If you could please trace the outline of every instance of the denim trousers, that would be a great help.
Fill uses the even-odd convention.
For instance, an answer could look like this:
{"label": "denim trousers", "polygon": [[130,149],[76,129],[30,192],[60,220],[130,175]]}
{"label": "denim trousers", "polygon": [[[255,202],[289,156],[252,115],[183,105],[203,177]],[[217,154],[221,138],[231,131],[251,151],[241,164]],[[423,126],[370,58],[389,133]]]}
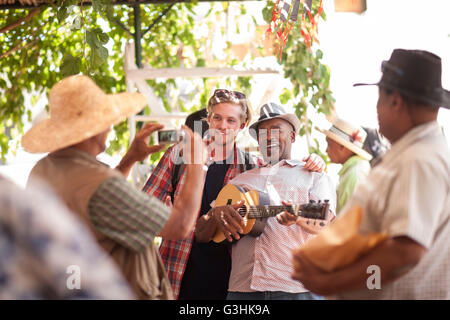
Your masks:
{"label": "denim trousers", "polygon": [[227,296],[227,300],[323,300],[324,298],[309,292],[295,293],[284,292],[278,291],[267,291],[263,292],[228,292]]}

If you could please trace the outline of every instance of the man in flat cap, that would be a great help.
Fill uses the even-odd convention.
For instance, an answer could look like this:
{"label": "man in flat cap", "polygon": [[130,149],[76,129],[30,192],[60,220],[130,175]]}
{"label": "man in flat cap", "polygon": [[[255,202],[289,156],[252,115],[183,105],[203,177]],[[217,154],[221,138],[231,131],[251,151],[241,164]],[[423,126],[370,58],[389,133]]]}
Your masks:
{"label": "man in flat cap", "polygon": [[[268,218],[259,232],[246,234],[231,246],[231,260],[232,264],[227,299],[234,300],[303,300],[320,298],[312,294],[299,283],[291,278],[291,250],[304,243],[325,226],[327,221],[315,219],[311,220],[284,212],[275,212]],[[291,158],[292,146],[297,136],[301,125],[295,114],[286,112],[282,106],[272,101],[261,106],[259,119],[250,126],[250,135],[258,142],[266,165],[241,173],[228,182],[245,191],[252,190],[260,192],[260,199],[266,198],[266,203],[258,203],[264,205],[282,206],[288,201],[295,205],[305,204],[312,200],[328,200],[330,210],[324,209],[327,220],[334,218],[335,196],[335,186],[324,172],[312,172],[307,169],[306,161]],[[209,242],[215,234],[197,227],[196,232],[197,241]],[[225,211],[233,208],[216,206],[213,210]]]}
{"label": "man in flat cap", "polygon": [[360,187],[342,210],[343,217],[352,208],[361,207],[363,215],[359,230],[362,234],[385,233],[388,237],[373,249],[349,265],[332,272],[326,272],[313,265],[300,251],[294,255],[295,267],[293,276],[313,292],[324,295],[332,295],[341,299],[450,299],[450,153],[448,144],[437,121],[439,107],[450,108],[450,92],[441,87],[441,59],[428,51],[395,49],[389,60],[382,63],[382,79],[378,82],[379,94],[377,109],[380,132],[391,142],[392,146],[377,162],[371,171],[365,184]]}

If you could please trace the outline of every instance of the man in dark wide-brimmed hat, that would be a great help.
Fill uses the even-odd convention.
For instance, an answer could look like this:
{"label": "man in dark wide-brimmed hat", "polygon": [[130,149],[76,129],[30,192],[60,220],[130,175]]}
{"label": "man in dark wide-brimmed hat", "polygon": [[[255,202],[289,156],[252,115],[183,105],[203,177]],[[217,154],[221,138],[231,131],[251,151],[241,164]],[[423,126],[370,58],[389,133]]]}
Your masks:
{"label": "man in dark wide-brimmed hat", "polygon": [[450,299],[450,153],[448,144],[437,121],[439,107],[450,108],[450,92],[441,87],[441,59],[428,51],[395,49],[389,61],[382,62],[383,75],[378,83],[379,93],[377,109],[380,132],[392,143],[392,148],[381,157],[370,173],[367,183],[358,190],[342,210],[343,216],[352,208],[361,207],[363,215],[359,230],[362,234],[375,233],[387,233],[388,237],[373,249],[349,265],[331,272],[326,272],[312,264],[300,250],[294,255],[294,278],[301,281],[308,290],[323,295],[335,295],[342,299]]}

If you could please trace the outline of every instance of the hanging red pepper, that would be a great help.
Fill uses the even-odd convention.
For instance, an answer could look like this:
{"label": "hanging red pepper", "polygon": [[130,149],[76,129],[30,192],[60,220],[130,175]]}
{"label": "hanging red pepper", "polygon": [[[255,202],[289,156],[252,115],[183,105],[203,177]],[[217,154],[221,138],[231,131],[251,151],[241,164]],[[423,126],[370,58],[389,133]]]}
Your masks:
{"label": "hanging red pepper", "polygon": [[[323,4],[321,0],[319,6],[317,13],[313,16],[311,12],[312,8],[312,0],[277,0],[273,9],[271,22],[266,32],[266,36],[269,36],[275,32],[277,42],[275,50],[276,52],[275,56],[281,61],[282,54],[285,47],[293,25],[297,21],[299,13],[300,2],[304,3],[302,17],[300,21],[301,25],[300,30],[302,37],[307,48],[310,49],[313,42],[319,43],[317,38],[318,30],[317,26],[323,9]],[[306,13],[308,16],[309,23],[307,22]]]}

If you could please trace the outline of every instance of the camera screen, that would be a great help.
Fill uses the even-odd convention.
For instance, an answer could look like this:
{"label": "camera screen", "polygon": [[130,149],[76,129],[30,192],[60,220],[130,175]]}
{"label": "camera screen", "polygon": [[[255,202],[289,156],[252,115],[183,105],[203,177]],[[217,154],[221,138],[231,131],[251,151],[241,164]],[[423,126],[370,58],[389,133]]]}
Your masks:
{"label": "camera screen", "polygon": [[177,131],[175,130],[167,130],[165,131],[159,131],[158,134],[158,138],[159,142],[176,142],[177,140]]}

